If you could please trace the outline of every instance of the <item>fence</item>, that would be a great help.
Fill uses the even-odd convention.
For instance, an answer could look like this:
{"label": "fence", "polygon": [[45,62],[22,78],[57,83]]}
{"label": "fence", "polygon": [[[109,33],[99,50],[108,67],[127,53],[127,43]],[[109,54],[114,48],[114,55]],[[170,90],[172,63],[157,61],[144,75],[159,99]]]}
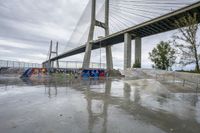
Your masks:
{"label": "fence", "polygon": [[[17,68],[41,68],[42,66],[41,64],[35,63],[22,62],[18,61],[2,60],[0,60],[0,67],[4,67]],[[59,67],[62,68],[82,68],[82,62],[76,61],[59,61]],[[98,63],[92,62],[90,64],[90,68],[100,68],[104,69],[106,68],[106,64],[104,63],[100,63],[102,64]],[[55,66],[56,68],[56,65]]]}
{"label": "fence", "polygon": [[[82,66],[83,62],[75,61],[59,61],[59,68],[74,68],[79,69],[77,68],[82,68]],[[106,68],[106,64],[104,63],[99,63],[91,62],[90,64],[90,68],[100,68],[105,69]],[[56,62],[54,62],[54,67],[56,67]]]}
{"label": "fence", "polygon": [[17,68],[40,68],[43,66],[41,64],[35,63],[22,62],[18,61],[14,61],[4,60],[0,60],[0,67],[4,67]]}

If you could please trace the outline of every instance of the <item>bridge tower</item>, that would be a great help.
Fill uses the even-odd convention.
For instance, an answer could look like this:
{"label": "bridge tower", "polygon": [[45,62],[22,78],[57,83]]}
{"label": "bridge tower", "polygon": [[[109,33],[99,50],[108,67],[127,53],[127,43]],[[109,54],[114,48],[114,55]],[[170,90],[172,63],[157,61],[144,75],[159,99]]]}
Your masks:
{"label": "bridge tower", "polygon": [[[54,62],[52,61],[51,63],[50,59],[51,61],[52,54],[56,54],[54,55],[58,56],[58,41],[56,44],[56,48],[54,52],[53,49],[53,43],[51,39],[50,45],[49,54],[48,67],[49,68],[53,68],[54,66]],[[58,60],[56,60],[56,64],[57,68],[59,68],[59,64]]]}
{"label": "bridge tower", "polygon": [[[90,29],[87,42],[86,47],[84,58],[83,64],[82,68],[89,68],[91,55],[91,51],[92,45],[93,45],[91,41],[93,40],[94,36],[95,25],[96,26],[100,27],[104,29],[105,29],[105,36],[108,36],[109,34],[109,0],[105,0],[105,22],[101,22],[96,19],[96,0],[90,0],[92,1],[91,16],[91,20]],[[107,69],[113,69],[113,65],[112,54],[111,46],[106,46],[106,59]]]}

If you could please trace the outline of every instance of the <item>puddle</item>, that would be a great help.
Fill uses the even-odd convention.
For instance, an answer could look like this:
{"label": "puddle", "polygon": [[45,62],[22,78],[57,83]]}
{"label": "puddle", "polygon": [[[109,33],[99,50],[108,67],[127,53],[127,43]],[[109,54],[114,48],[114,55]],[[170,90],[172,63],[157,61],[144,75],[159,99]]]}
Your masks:
{"label": "puddle", "polygon": [[109,133],[146,133],[167,133],[171,132],[178,133],[199,133],[200,129],[200,93],[173,93],[163,84],[157,81],[150,80],[143,80],[127,81],[111,79],[103,80],[63,80],[61,81],[57,79],[31,80],[27,80],[23,81],[15,78],[7,78],[5,79],[0,79],[0,131],[3,132],[16,133],[31,132],[35,133],[48,132],[53,132],[64,133],[68,132],[73,133],[86,133],[90,132]]}

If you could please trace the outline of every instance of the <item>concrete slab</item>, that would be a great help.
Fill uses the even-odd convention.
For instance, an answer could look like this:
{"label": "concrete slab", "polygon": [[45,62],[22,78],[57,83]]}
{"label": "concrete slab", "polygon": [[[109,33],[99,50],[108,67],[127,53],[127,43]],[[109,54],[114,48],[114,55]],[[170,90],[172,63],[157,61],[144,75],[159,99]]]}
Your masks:
{"label": "concrete slab", "polygon": [[125,82],[121,79],[93,80],[72,80],[52,78],[50,79],[42,79],[22,80],[14,78],[0,78],[0,103],[1,107],[0,112],[0,132],[5,133],[25,133],[29,132],[36,133],[87,133],[91,132],[100,133],[168,133],[172,132],[179,133],[199,133],[200,129],[200,93],[173,93],[163,84],[158,81],[150,80],[138,80]]}

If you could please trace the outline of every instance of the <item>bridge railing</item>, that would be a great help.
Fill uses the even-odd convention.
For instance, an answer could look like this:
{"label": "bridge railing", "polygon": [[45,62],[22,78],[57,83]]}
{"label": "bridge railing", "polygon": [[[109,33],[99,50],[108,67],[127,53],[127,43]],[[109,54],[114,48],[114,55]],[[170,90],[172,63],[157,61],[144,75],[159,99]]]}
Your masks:
{"label": "bridge railing", "polygon": [[43,66],[41,64],[35,63],[22,62],[18,61],[3,60],[0,60],[0,67],[4,67],[17,68],[40,68]]}

